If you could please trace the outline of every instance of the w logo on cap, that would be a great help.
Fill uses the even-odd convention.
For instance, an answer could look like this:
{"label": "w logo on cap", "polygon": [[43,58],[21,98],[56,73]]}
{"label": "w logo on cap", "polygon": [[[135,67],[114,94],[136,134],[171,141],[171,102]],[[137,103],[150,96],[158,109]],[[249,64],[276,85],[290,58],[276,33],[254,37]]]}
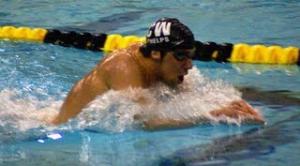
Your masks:
{"label": "w logo on cap", "polygon": [[152,31],[151,29],[147,35],[147,37],[151,37],[154,30],[154,36],[157,37],[168,36],[170,35],[171,27],[171,22],[168,22],[165,21],[161,22],[157,22],[151,27]]}
{"label": "w logo on cap", "polygon": [[174,49],[175,47],[180,48],[178,47],[191,48],[194,46],[194,37],[192,33],[188,27],[181,23],[178,19],[174,18],[161,18],[151,25],[149,29],[148,33],[146,37],[146,41],[147,47],[158,50],[165,49]]}

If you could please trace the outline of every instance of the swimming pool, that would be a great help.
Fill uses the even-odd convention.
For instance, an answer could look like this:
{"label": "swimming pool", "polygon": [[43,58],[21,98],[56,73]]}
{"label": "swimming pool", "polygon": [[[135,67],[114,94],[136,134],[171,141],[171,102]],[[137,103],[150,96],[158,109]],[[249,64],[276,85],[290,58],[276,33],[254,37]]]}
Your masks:
{"label": "swimming pool", "polygon": [[[300,97],[299,90],[300,77],[299,66],[236,64],[221,64],[213,62],[193,62],[200,73],[195,68],[189,75],[194,82],[195,93],[183,95],[160,104],[158,110],[179,112],[185,115],[194,113],[194,108],[201,108],[201,104],[195,102],[206,87],[218,91],[207,96],[213,98],[224,98],[238,95],[232,90],[233,86],[243,90],[245,99],[263,112],[268,124],[264,127],[249,125],[226,125],[222,124],[202,125],[184,129],[149,132],[136,128],[130,117],[132,111],[138,110],[138,106],[124,98],[118,96],[118,92],[111,92],[103,98],[98,99],[94,106],[86,110],[86,113],[69,123],[55,128],[49,128],[42,125],[33,117],[40,113],[52,113],[58,110],[71,86],[93,67],[104,54],[101,53],[43,44],[6,41],[0,40],[0,47],[0,156],[0,165],[184,165],[299,165],[299,147],[300,115],[299,111]],[[201,41],[258,43],[300,46],[300,13],[299,8],[300,2],[279,0],[275,1],[236,0],[226,1],[213,0],[191,1],[176,0],[171,3],[167,1],[97,1],[53,1],[49,2],[36,0],[28,2],[14,0],[0,2],[0,25],[7,25],[52,28],[81,31],[144,35],[150,23],[162,16],[177,17],[193,30],[197,39]],[[93,111],[104,109],[108,114]]]}

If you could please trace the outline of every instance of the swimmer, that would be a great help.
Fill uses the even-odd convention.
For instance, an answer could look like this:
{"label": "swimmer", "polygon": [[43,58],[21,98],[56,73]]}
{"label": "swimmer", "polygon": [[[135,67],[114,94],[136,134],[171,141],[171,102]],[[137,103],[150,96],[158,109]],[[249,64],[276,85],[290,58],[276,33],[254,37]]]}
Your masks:
{"label": "swimmer", "polygon": [[[184,81],[184,78],[192,67],[192,59],[195,54],[194,39],[194,35],[188,27],[175,18],[162,18],[153,23],[149,29],[146,39],[146,43],[136,43],[125,49],[120,49],[113,52],[109,55],[105,57],[96,65],[94,69],[75,84],[66,98],[62,106],[58,115],[52,120],[52,124],[59,124],[67,122],[70,118],[74,118],[78,114],[92,101],[98,96],[103,94],[109,90],[121,90],[129,88],[148,88],[154,86],[159,83],[163,83],[171,88],[175,88]],[[242,118],[245,122],[264,123],[263,117],[247,103],[243,100],[235,101],[228,105],[216,110],[212,110],[210,114],[215,117],[225,116],[231,118]],[[166,119],[158,117],[154,117],[143,121],[145,129],[179,128],[194,125],[198,123],[193,120],[182,120]],[[136,115],[134,119],[139,120],[143,119],[143,115]],[[141,98],[138,102],[142,104],[146,102]],[[199,122],[204,121],[204,119],[200,119]]]}

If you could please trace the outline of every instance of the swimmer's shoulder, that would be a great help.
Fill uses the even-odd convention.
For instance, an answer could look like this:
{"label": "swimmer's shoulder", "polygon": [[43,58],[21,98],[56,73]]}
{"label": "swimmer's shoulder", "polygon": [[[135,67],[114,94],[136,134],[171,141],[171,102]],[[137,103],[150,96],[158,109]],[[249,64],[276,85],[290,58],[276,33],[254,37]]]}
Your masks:
{"label": "swimmer's shoulder", "polygon": [[143,78],[140,67],[137,62],[134,55],[135,51],[128,49],[122,49],[112,53],[112,54],[105,58],[103,62],[99,65],[99,70],[101,70],[106,81],[110,86],[111,88],[116,89],[122,89],[126,88],[130,86],[135,87],[142,86]]}
{"label": "swimmer's shoulder", "polygon": [[132,45],[131,47],[124,49],[119,49],[111,53],[102,59],[100,63],[97,65],[96,70],[101,70],[101,72],[103,72],[109,75],[122,74],[130,73],[133,74],[139,70],[139,66],[136,61],[133,54],[135,54],[136,51],[135,50],[139,48],[139,45]]}

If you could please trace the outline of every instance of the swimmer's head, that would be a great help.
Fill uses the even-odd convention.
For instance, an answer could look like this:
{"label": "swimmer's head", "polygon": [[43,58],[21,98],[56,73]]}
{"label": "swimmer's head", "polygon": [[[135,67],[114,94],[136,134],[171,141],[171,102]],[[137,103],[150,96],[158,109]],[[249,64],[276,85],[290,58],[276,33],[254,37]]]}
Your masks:
{"label": "swimmer's head", "polygon": [[142,53],[145,57],[150,57],[155,60],[159,60],[159,64],[160,78],[166,83],[171,86],[175,86],[178,84],[183,82],[185,76],[192,67],[192,62],[191,60],[194,55],[195,49],[195,44],[194,36],[190,29],[185,25],[175,18],[162,18],[153,23],[150,27],[148,33],[146,37],[146,42],[140,49]]}
{"label": "swimmer's head", "polygon": [[177,49],[191,49],[194,47],[195,39],[194,41],[194,36],[190,29],[185,25],[175,18],[161,18],[155,22],[151,25],[146,36],[146,44],[144,45],[148,50],[165,51],[171,51]]}

